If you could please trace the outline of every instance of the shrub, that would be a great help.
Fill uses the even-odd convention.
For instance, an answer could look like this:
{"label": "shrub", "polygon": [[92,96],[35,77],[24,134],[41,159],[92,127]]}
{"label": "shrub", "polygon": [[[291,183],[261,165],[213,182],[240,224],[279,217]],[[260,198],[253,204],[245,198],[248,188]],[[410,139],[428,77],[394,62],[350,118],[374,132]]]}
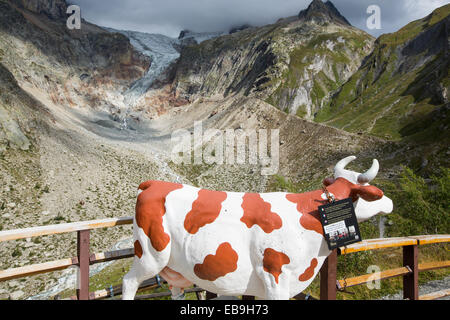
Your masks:
{"label": "shrub", "polygon": [[450,232],[450,216],[448,213],[450,206],[450,168],[441,168],[441,172],[437,175],[433,176],[427,181],[423,178],[415,174],[410,168],[404,167],[402,172],[398,181],[390,184],[388,188],[391,189],[391,194],[388,194],[394,202],[394,213],[389,217],[393,220],[394,224],[388,228],[389,233],[396,236],[401,236],[425,234],[445,234]]}

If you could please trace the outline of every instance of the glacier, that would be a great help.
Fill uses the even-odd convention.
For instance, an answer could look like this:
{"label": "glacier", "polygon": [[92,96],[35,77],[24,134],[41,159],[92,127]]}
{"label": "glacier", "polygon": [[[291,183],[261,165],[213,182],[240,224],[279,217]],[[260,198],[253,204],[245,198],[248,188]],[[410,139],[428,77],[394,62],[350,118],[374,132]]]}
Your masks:
{"label": "glacier", "polygon": [[129,108],[136,104],[140,97],[144,95],[150,88],[154,81],[158,79],[170,65],[180,57],[179,49],[183,44],[182,40],[191,39],[198,43],[223,35],[225,32],[204,32],[200,33],[190,32],[182,39],[173,38],[160,34],[154,34],[142,32],[125,30],[118,30],[110,28],[104,28],[106,31],[115,32],[125,35],[130,41],[134,48],[143,54],[151,58],[151,65],[145,76],[134,83],[124,94],[124,102]]}

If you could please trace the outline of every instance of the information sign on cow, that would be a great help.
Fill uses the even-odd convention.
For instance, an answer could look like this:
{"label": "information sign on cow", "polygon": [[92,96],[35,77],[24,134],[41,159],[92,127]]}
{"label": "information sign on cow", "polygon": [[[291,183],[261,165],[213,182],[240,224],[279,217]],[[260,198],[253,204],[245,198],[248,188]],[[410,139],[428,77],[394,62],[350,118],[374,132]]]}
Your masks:
{"label": "information sign on cow", "polygon": [[352,198],[337,201],[321,206],[318,208],[324,232],[325,237],[327,241],[329,249],[332,250],[338,247],[349,245],[349,244],[361,241],[361,236],[353,205]]}

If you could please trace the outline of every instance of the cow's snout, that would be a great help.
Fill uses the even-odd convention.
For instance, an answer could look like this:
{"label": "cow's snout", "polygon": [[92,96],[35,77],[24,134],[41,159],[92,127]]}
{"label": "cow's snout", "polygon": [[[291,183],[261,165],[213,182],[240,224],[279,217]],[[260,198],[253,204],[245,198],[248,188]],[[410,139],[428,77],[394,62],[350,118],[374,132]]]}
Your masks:
{"label": "cow's snout", "polygon": [[360,197],[355,203],[355,212],[358,222],[366,221],[372,217],[379,214],[384,215],[391,213],[393,210],[393,203],[391,199],[385,196],[380,199],[375,201],[366,201]]}
{"label": "cow's snout", "polygon": [[387,215],[385,214],[390,214],[393,210],[393,201],[389,198],[385,196],[383,196],[383,198],[379,200],[382,201],[383,204],[382,205],[383,209],[380,212],[380,214]]}

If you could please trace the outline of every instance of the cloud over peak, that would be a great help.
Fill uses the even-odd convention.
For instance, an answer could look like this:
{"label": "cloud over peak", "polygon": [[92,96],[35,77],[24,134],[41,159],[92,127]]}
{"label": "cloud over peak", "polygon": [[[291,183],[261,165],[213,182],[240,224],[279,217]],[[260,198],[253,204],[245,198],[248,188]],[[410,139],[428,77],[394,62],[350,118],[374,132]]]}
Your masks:
{"label": "cloud over peak", "polygon": [[[312,0],[179,0],[72,0],[71,2],[80,6],[83,18],[98,25],[119,29],[163,34],[176,38],[181,30],[186,29],[198,32],[228,31],[233,27],[245,24],[260,26],[276,22],[279,18],[295,16],[302,10],[307,8]],[[424,17],[440,6],[447,4],[447,0],[396,0],[334,0],[333,3],[343,16],[353,25],[375,36],[385,33],[394,32],[411,21]],[[368,17],[367,8],[374,4],[379,6],[381,10],[382,30],[368,30],[366,23]]]}

